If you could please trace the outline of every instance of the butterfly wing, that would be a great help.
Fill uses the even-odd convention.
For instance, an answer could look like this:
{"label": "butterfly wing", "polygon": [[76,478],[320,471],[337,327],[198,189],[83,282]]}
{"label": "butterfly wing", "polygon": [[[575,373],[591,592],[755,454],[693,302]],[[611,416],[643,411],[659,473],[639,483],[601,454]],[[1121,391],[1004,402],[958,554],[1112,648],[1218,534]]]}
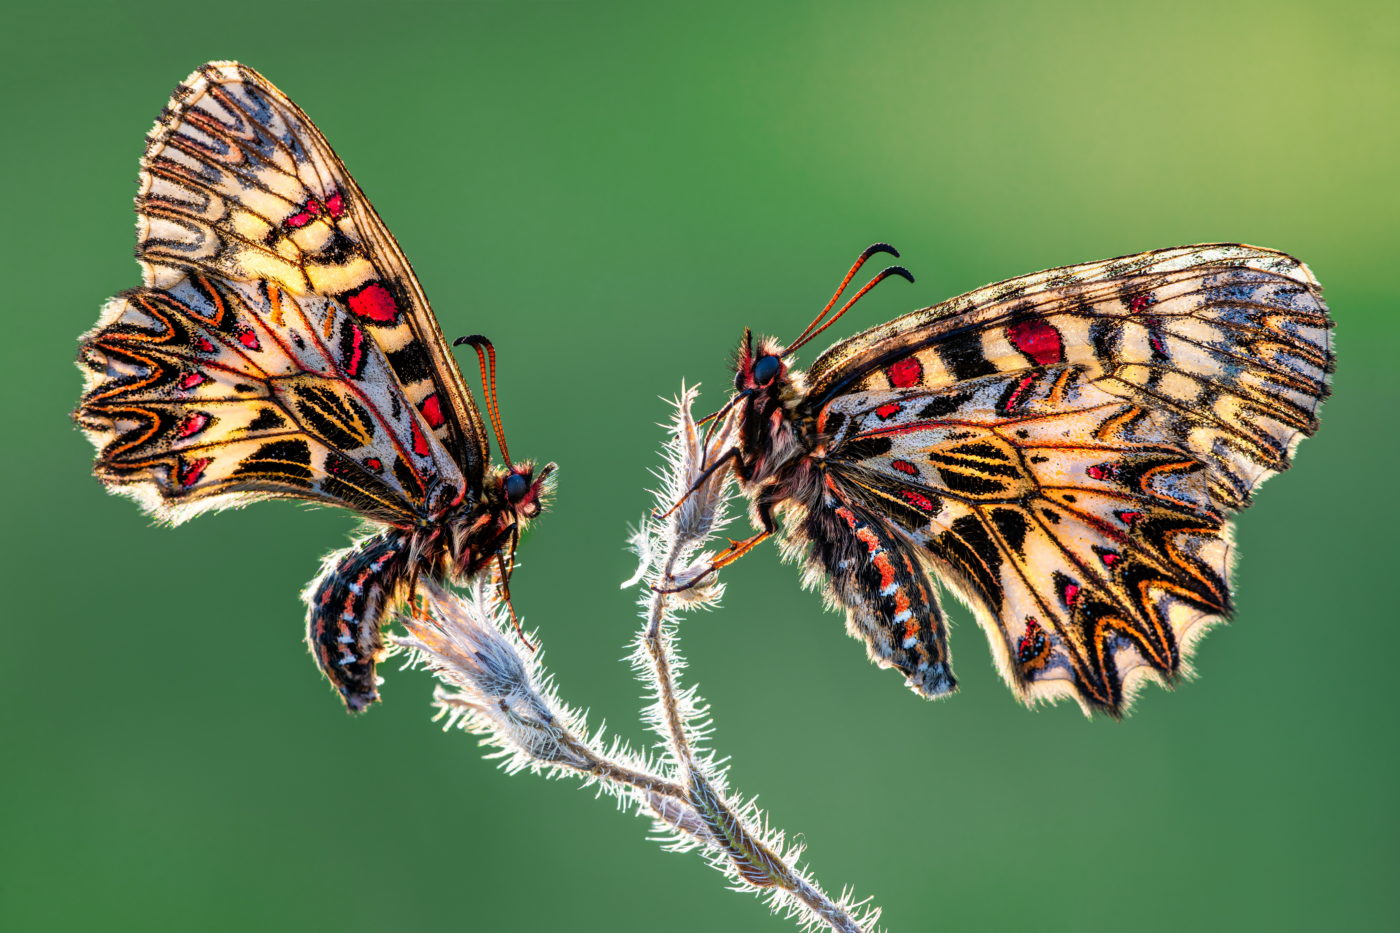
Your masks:
{"label": "butterfly wing", "polygon": [[406,525],[462,495],[466,483],[453,458],[430,433],[428,420],[409,403],[385,355],[358,320],[338,302],[317,295],[294,295],[269,282],[234,282],[195,275],[163,288],[140,288],[110,301],[96,329],[84,338],[79,362],[87,372],[87,387],[76,417],[99,449],[96,472],[105,483],[134,497],[157,516],[177,522],[201,511],[262,498],[295,497],[341,506],[390,524]]}
{"label": "butterfly wing", "polygon": [[481,419],[452,359],[420,284],[394,238],[323,136],[301,109],[255,70],[234,62],[212,62],[201,67],[182,83],[148,137],[136,203],[138,218],[138,255],[147,287],[168,288],[190,275],[246,281],[268,280],[295,295],[317,295],[338,301],[382,349],[408,402],[421,412],[432,433],[449,450],[471,482],[479,486],[488,455]]}
{"label": "butterfly wing", "polygon": [[1332,366],[1329,323],[1315,280],[1291,257],[1247,247],[1192,247],[1042,273],[988,288],[897,320],[831,348],[809,373],[809,397],[826,471],[881,505],[878,511],[976,612],[993,643],[1004,677],[1025,701],[1071,694],[1087,706],[1118,712],[1131,697],[1134,681],[1176,678],[1204,624],[1229,614],[1230,513],[1247,505],[1258,482],[1287,466],[1296,441],[1313,430]]}
{"label": "butterfly wing", "polygon": [[1318,283],[1302,262],[1278,252],[1232,243],[1175,248],[1046,271],[995,284],[900,318],[833,346],[816,361],[808,375],[810,405],[815,411],[842,394],[945,386],[996,373],[1062,364],[1078,365],[1100,387],[1152,411],[1173,444],[1200,459],[1208,470],[1213,502],[1226,509],[1242,509],[1261,480],[1287,467],[1294,445],[1317,428],[1316,410],[1327,393],[1333,364],[1330,323]]}

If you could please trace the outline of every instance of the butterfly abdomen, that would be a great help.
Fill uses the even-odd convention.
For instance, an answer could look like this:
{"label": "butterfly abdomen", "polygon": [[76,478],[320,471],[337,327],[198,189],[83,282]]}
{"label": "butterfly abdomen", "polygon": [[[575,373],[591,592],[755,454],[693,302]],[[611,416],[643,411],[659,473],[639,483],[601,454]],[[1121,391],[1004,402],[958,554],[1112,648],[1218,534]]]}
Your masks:
{"label": "butterfly abdomen", "polygon": [[818,494],[803,502],[802,516],[786,523],[787,556],[803,558],[809,569],[807,581],[825,593],[829,603],[846,610],[849,634],[866,642],[869,658],[880,666],[893,668],[904,674],[909,688],[931,699],[954,692],[957,683],[951,669],[944,623],[928,578],[916,555],[855,497],[855,492],[826,477]]}
{"label": "butterfly abdomen", "polygon": [[409,541],[398,532],[385,532],[364,540],[347,549],[333,553],[324,561],[323,571],[303,595],[308,607],[308,644],[319,667],[338,689],[348,709],[359,712],[379,698],[375,668],[384,651],[379,627],[405,597],[411,563]]}

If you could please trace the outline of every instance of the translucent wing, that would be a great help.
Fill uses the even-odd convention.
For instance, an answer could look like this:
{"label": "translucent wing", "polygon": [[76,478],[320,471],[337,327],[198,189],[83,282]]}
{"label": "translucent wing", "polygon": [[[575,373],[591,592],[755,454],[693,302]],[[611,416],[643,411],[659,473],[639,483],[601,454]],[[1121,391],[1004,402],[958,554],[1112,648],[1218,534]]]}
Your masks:
{"label": "translucent wing", "polygon": [[339,505],[391,524],[408,524],[465,495],[466,482],[453,458],[429,431],[431,421],[409,403],[384,354],[357,317],[335,301],[320,296],[291,294],[268,282],[230,282],[196,276],[175,281],[168,289],[141,288],[110,301],[97,327],[84,337],[80,359],[89,376],[77,417],[100,451],[95,471],[103,481],[132,496],[160,517],[178,522],[202,510],[270,497],[295,497]]}
{"label": "translucent wing", "polygon": [[809,409],[818,411],[834,398],[849,393],[939,388],[996,373],[1073,363],[1100,388],[1151,411],[1166,440],[1205,464],[1212,501],[1223,509],[1246,507],[1252,490],[1267,476],[1286,468],[1296,441],[1316,430],[1316,409],[1327,393],[1332,363],[1330,324],[1318,284],[1304,265],[1285,254],[1248,246],[1220,244],[1176,248],[1046,271],[996,284],[897,319],[832,347],[816,361],[808,375]]}
{"label": "translucent wing", "polygon": [[488,457],[479,414],[447,349],[421,287],[393,237],[319,131],[296,105],[256,71],[235,62],[210,62],[182,83],[148,137],[137,201],[139,258],[148,288],[169,289],[191,274],[245,281],[267,280],[296,296],[316,295],[337,300],[381,347],[408,402],[423,413],[431,430],[453,455],[472,484],[478,487]]}
{"label": "translucent wing", "polygon": [[837,431],[826,459],[827,470],[879,503],[879,512],[975,611],[990,637],[1007,683],[1026,701],[1071,693],[1087,705],[1117,712],[1131,695],[1134,681],[1145,675],[1169,682],[1180,671],[1188,647],[1207,622],[1229,613],[1229,532],[1224,511],[1211,502],[1207,472],[1201,463],[1175,446],[1151,413],[1094,385],[1079,367],[1059,366],[1029,373],[984,377],[941,392],[874,393],[846,396],[831,405],[826,423]]}
{"label": "translucent wing", "polygon": [[1073,694],[1084,705],[1118,712],[1142,679],[1172,680],[1183,669],[1194,638],[1229,612],[1230,512],[1246,506],[1257,483],[1288,466],[1294,445],[1313,431],[1332,368],[1330,323],[1315,279],[1293,258],[1248,246],[1185,247],[1045,272],[995,285],[896,320],[830,348],[808,373],[806,407],[816,426],[817,452],[827,472],[875,503],[890,533],[900,533],[973,608],[991,639],[1007,683],[1026,701]]}

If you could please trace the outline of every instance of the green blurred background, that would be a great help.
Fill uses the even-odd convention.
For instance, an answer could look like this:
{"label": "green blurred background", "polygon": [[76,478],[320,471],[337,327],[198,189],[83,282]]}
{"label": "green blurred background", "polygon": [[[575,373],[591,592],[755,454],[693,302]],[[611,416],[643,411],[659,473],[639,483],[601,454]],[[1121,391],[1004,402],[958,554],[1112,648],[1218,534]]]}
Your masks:
{"label": "green blurred background", "polygon": [[769,547],[733,568],[725,608],[690,619],[683,637],[741,791],[760,794],[777,824],[805,834],[817,878],[874,897],[892,930],[1394,929],[1398,921],[1395,667],[1396,247],[1400,19],[1392,3],[1243,4],[630,3],[160,3],[9,9],[4,37],[6,338],[0,348],[6,422],[3,674],[0,678],[0,926],[7,930],[787,930],[789,924],[723,887],[697,857],[660,855],[642,823],[564,784],[499,773],[464,735],[441,733],[428,717],[429,678],[389,666],[385,703],[360,719],[345,715],[303,649],[299,589],[353,527],[348,516],[279,502],[161,530],[89,478],[90,449],[66,418],[79,390],[73,344],[108,295],[136,283],[130,202],[142,136],[175,83],[206,58],[237,57],[267,73],[319,122],[412,257],[448,335],[481,331],[496,339],[511,449],[562,464],[557,504],[527,543],[515,590],[567,697],[637,742],[637,687],[620,661],[635,622],[625,530],[644,510],[664,396],[697,379],[717,403],[742,326],[790,339],[809,319],[857,250],[876,239],[898,244],[919,283],[884,285],[831,334],[843,335],[990,281],[1064,263],[1198,241],[1237,240],[1291,250],[1313,266],[1335,311],[1340,368],[1321,432],[1241,523],[1238,620],[1202,643],[1195,683],[1145,693],[1128,722],[1088,722],[1071,705],[1028,713],[996,679],[983,638],[960,608],[953,610],[961,693],[932,706],[874,667]]}

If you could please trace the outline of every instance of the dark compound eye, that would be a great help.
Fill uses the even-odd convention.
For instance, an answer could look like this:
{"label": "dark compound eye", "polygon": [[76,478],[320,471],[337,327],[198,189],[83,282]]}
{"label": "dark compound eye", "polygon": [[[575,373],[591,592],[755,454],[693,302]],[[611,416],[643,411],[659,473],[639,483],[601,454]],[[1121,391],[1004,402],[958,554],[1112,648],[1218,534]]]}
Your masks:
{"label": "dark compound eye", "polygon": [[777,377],[781,369],[781,363],[777,356],[767,355],[759,358],[753,366],[753,378],[755,383],[761,386],[768,385]]}
{"label": "dark compound eye", "polygon": [[504,479],[504,493],[507,500],[513,504],[522,500],[529,493],[531,482],[523,475],[516,473],[511,473]]}

